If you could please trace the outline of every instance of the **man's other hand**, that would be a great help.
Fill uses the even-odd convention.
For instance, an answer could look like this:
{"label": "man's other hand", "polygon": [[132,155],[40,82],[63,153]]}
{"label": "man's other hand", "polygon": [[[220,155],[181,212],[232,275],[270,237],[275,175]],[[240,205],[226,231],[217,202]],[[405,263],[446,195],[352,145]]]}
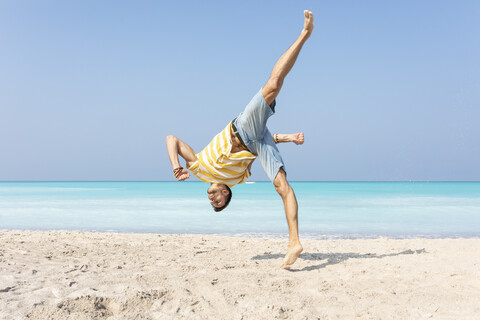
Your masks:
{"label": "man's other hand", "polygon": [[292,143],[293,141],[296,145],[300,145],[304,143],[304,134],[303,132],[301,133],[297,133],[292,135]]}

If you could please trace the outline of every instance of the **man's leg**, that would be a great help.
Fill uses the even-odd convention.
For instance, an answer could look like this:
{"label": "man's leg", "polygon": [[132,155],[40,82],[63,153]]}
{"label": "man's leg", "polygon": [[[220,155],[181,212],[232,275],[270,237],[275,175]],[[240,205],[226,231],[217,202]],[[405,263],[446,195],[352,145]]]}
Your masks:
{"label": "man's leg", "polygon": [[284,205],[289,231],[289,244],[287,252],[281,266],[283,268],[287,268],[294,263],[303,249],[299,239],[298,230],[298,207],[295,195],[293,190],[286,179],[286,174],[284,170],[280,169],[273,183],[277,191],[282,198]]}
{"label": "man's leg", "polygon": [[280,58],[275,65],[268,81],[258,94],[252,99],[245,109],[243,113],[238,116],[236,122],[236,126],[241,137],[246,143],[248,148],[249,142],[263,139],[268,118],[275,112],[271,107],[282,86],[284,79],[293,66],[303,45],[310,35],[313,29],[313,14],[306,10],[304,13],[305,19],[304,28],[298,38],[291,46]]}
{"label": "man's leg", "polygon": [[[304,28],[298,38],[280,58],[275,65],[268,81],[262,89],[262,94],[267,104],[271,105],[277,96],[283,84],[284,79],[293,66],[303,45],[310,36],[313,29],[313,16],[312,12],[306,11],[304,13],[305,17]],[[283,268],[289,268],[297,259],[303,249],[299,239],[298,230],[298,206],[294,191],[289,184],[287,180],[285,171],[281,167],[273,182],[277,191],[282,198],[289,230],[289,244],[287,252],[281,266]]]}
{"label": "man's leg", "polygon": [[284,79],[293,66],[303,45],[310,36],[313,29],[313,13],[309,11],[305,10],[304,14],[305,16],[304,28],[298,38],[284,54],[280,58],[275,65],[268,81],[262,89],[262,93],[268,105],[271,105],[277,96],[283,84]]}

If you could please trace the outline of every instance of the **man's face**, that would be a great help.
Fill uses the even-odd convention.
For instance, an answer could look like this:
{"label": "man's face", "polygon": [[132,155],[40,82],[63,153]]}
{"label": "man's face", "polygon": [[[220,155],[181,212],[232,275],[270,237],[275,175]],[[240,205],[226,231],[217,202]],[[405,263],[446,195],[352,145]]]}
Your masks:
{"label": "man's face", "polygon": [[229,193],[224,184],[220,184],[212,183],[210,187],[209,187],[207,191],[208,197],[209,200],[213,207],[220,208],[224,206],[227,200],[227,197]]}

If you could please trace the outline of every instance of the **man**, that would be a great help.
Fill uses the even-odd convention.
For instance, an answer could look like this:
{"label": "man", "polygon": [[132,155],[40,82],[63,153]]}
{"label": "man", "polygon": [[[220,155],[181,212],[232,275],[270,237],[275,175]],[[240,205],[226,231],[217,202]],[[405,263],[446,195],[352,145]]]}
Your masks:
{"label": "man", "polygon": [[293,66],[302,47],[313,31],[313,15],[311,11],[304,10],[304,27],[299,37],[280,58],[275,65],[268,81],[265,85],[254,97],[239,116],[229,123],[225,129],[215,137],[207,147],[197,155],[190,146],[173,135],[166,136],[167,147],[175,178],[179,181],[184,181],[190,177],[189,172],[179,165],[178,154],[185,160],[187,169],[200,179],[211,184],[207,191],[210,202],[216,211],[221,211],[229,204],[232,194],[230,187],[245,182],[250,175],[250,169],[255,158],[259,158],[265,171],[283,200],[289,231],[289,246],[281,267],[287,268],[294,263],[303,249],[298,236],[298,207],[295,195],[293,190],[287,181],[283,161],[275,143],[290,141],[301,145],[304,141],[303,133],[291,134],[271,134],[266,126],[267,120],[275,112],[276,98],[282,86],[284,79]]}

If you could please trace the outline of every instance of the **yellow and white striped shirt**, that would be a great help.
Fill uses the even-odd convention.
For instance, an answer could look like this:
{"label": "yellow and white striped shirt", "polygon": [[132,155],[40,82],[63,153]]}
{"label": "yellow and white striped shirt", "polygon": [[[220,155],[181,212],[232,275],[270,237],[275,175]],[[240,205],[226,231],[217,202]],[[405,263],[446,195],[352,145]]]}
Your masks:
{"label": "yellow and white striped shirt", "polygon": [[206,146],[204,150],[197,154],[197,161],[188,168],[196,177],[205,182],[218,183],[226,184],[230,187],[245,182],[250,175],[248,165],[257,157],[249,151],[244,150],[235,153],[231,153],[232,145],[230,133],[231,131],[231,121],[224,130],[215,136],[208,146]]}

